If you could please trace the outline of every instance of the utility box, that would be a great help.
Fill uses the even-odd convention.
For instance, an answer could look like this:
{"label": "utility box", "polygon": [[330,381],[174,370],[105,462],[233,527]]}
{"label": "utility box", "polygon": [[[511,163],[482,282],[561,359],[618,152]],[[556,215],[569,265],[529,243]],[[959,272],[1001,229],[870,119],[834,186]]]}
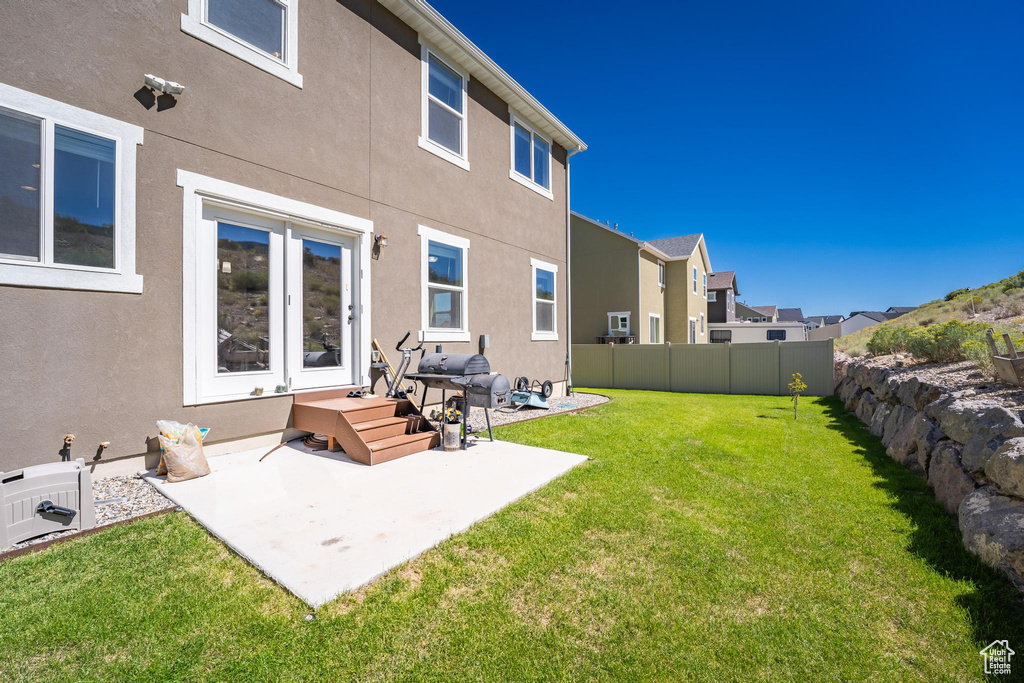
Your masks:
{"label": "utility box", "polygon": [[0,473],[0,552],[16,543],[56,531],[73,530],[80,531],[95,528],[95,514],[90,472],[83,458],[75,461],[44,464],[14,471]]}

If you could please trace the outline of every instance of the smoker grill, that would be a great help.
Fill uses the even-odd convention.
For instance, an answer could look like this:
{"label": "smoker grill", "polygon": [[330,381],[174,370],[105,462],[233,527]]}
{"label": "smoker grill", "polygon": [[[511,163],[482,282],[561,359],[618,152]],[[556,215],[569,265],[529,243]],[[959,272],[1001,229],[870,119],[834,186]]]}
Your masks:
{"label": "smoker grill", "polygon": [[425,407],[427,390],[439,388],[442,392],[442,408],[445,402],[445,393],[451,391],[463,394],[463,426],[462,447],[466,446],[466,428],[471,407],[484,408],[488,432],[493,441],[489,410],[509,404],[512,392],[509,380],[501,374],[491,374],[489,362],[482,354],[444,354],[438,346],[438,352],[426,354],[420,360],[417,373],[407,374],[407,378],[420,382],[424,387],[421,405],[421,413]]}

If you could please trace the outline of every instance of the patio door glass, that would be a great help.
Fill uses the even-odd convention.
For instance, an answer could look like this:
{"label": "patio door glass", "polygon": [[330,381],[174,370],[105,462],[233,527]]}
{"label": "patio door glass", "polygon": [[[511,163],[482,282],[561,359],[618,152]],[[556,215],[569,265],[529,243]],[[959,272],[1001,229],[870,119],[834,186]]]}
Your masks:
{"label": "patio door glass", "polygon": [[353,380],[356,311],[353,302],[354,283],[352,266],[354,247],[353,238],[293,225],[290,229],[289,250],[289,284],[288,301],[289,315],[290,383],[292,389],[307,389],[351,384]]}

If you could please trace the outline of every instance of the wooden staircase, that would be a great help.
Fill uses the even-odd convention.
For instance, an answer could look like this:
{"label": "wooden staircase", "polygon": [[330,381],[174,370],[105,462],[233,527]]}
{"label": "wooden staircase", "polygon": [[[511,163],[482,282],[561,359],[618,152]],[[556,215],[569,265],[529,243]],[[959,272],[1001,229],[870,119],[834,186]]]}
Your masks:
{"label": "wooden staircase", "polygon": [[352,460],[369,465],[377,464],[436,447],[440,444],[440,436],[409,400],[385,398],[353,398],[325,395],[321,392],[303,397],[298,395],[292,410],[293,428],[328,435],[330,450],[343,450]]}

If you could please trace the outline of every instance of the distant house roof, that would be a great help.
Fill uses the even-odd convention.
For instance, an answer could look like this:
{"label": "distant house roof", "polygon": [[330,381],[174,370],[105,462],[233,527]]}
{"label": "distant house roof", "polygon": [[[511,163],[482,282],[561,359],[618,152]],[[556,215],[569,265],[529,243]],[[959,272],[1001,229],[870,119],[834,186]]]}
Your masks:
{"label": "distant house roof", "polygon": [[701,239],[702,233],[650,240],[647,243],[671,258],[684,258],[691,255]]}
{"label": "distant house roof", "polygon": [[824,320],[824,316],[810,316],[806,318],[805,317],[804,322],[809,323],[814,323],[820,326],[824,326],[825,324]]}
{"label": "distant house roof", "polygon": [[735,273],[734,271],[721,271],[723,272],[711,273],[708,278],[708,290],[724,290],[732,288],[735,294],[739,294]]}
{"label": "distant house roof", "polygon": [[829,325],[836,324],[841,322],[846,318],[842,315],[827,315],[823,316],[825,325]]}
{"label": "distant house roof", "polygon": [[884,312],[890,314],[894,313],[900,315],[908,313],[914,311],[918,307],[900,307],[890,307]]}
{"label": "distant house roof", "polygon": [[750,306],[750,307],[768,317],[775,317],[778,310],[777,306],[773,305],[766,306]]}
{"label": "distant house roof", "polygon": [[884,322],[891,319],[891,316],[879,311],[857,311],[851,313],[850,318],[860,315],[868,318],[877,322]]}
{"label": "distant house roof", "polygon": [[778,308],[778,321],[783,322],[799,322],[805,319],[801,308]]}

